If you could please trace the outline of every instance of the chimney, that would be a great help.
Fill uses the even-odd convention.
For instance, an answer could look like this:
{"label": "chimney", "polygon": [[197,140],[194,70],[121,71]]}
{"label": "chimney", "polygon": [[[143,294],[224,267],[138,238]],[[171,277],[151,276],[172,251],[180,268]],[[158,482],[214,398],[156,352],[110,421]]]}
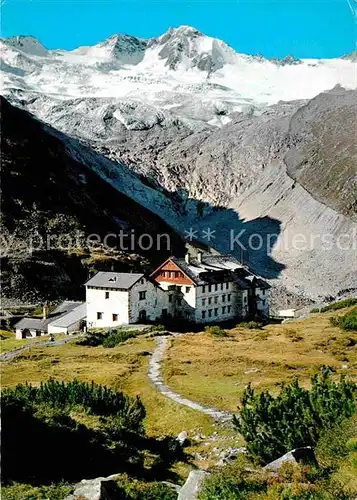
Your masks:
{"label": "chimney", "polygon": [[49,310],[47,303],[45,305],[44,303],[43,310],[43,320],[46,320],[48,318],[48,314]]}
{"label": "chimney", "polygon": [[197,259],[199,264],[202,264],[202,255],[203,255],[201,251],[199,251],[197,255]]}
{"label": "chimney", "polygon": [[185,255],[185,262],[188,264],[190,264],[191,260],[191,257],[189,252],[188,251]]}

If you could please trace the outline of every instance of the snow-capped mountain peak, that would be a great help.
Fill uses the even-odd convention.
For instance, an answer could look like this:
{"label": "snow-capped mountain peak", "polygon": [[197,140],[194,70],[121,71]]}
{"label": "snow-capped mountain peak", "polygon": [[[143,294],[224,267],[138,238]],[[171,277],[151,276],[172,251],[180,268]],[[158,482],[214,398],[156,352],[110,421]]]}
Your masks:
{"label": "snow-capped mountain peak", "polygon": [[312,98],[321,92],[328,90],[339,84],[348,89],[355,88],[357,83],[354,58],[296,60],[292,56],[281,60],[270,60],[263,57],[245,55],[237,52],[223,41],[206,35],[191,26],[180,26],[169,30],[161,36],[147,40],[124,34],[115,34],[95,45],[79,47],[73,50],[47,50],[36,38],[20,36],[2,40],[2,92],[11,98],[21,95],[21,102],[33,102],[39,95],[42,104],[36,112],[45,114],[49,112],[42,102],[47,101],[56,107],[57,101],[67,101],[68,105],[73,105],[80,121],[86,119],[91,112],[100,117],[100,127],[117,122],[129,129],[147,129],[158,123],[165,126],[175,122],[181,122],[194,128],[221,126],[231,121],[236,112],[259,113],[267,107],[278,102]]}
{"label": "snow-capped mountain peak", "polygon": [[30,55],[37,56],[45,57],[48,52],[46,48],[33,36],[25,36],[19,35],[21,36],[16,36],[1,40],[6,45],[20,51]]}
{"label": "snow-capped mountain peak", "polygon": [[158,58],[165,60],[165,66],[171,70],[182,69],[196,69],[210,73],[222,68],[226,64],[232,63],[237,54],[234,50],[222,41],[205,35],[198,30],[192,27],[183,25],[177,28],[170,28],[166,33],[159,37],[149,40],[148,48],[158,48]]}

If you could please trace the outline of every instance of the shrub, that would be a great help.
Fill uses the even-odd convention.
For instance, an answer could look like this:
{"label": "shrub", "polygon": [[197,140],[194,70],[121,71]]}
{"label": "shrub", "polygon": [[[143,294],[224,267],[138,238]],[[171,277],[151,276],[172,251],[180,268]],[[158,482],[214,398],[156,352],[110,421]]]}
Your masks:
{"label": "shrub", "polygon": [[298,378],[289,384],[282,387],[280,394],[276,397],[272,396],[268,391],[256,393],[249,384],[243,395],[241,408],[238,415],[233,417],[233,422],[238,431],[242,434],[247,443],[247,448],[250,455],[259,461],[265,463],[275,459],[294,448],[309,446],[315,446],[322,432],[326,430],[342,419],[352,415],[355,408],[354,396],[357,390],[357,385],[347,381],[342,377],[338,383],[331,381],[330,370],[324,367],[320,375],[314,375],[311,380],[312,384],[311,390],[304,389],[299,385]]}
{"label": "shrub", "polygon": [[123,475],[117,481],[120,492],[117,499],[128,500],[177,500],[177,492],[171,487],[165,484],[158,482],[145,482],[131,479]]}
{"label": "shrub", "polygon": [[205,480],[199,496],[199,500],[238,500],[259,498],[259,494],[265,492],[267,487],[264,475],[256,473],[247,472],[244,468],[244,461],[237,461],[237,463],[230,465],[226,465],[223,469],[218,471],[210,476]]}
{"label": "shrub", "polygon": [[15,500],[26,499],[37,500],[50,499],[63,500],[68,497],[72,488],[64,483],[55,484],[47,486],[41,486],[37,487],[27,484],[15,483],[10,486],[1,488],[1,496],[2,500]]}
{"label": "shrub", "polygon": [[346,315],[333,317],[330,318],[330,322],[332,326],[337,326],[345,330],[357,331],[357,308],[355,308],[345,314]]}
{"label": "shrub", "polygon": [[351,298],[332,303],[320,309],[321,312],[325,312],[337,310],[344,308],[350,307],[356,305],[357,305],[357,297],[355,298]]}
{"label": "shrub", "polygon": [[263,325],[262,323],[255,321],[251,321],[247,322],[242,322],[236,325],[236,328],[240,328],[255,329],[262,329]]}
{"label": "shrub", "polygon": [[105,337],[103,343],[103,347],[108,348],[112,348],[122,343],[131,338],[132,338],[136,337],[137,333],[138,332],[132,331],[118,330],[120,331],[114,332]]}
{"label": "shrub", "polygon": [[224,337],[228,336],[226,331],[224,329],[217,325],[213,326],[206,326],[205,328],[205,332],[215,336]]}
{"label": "shrub", "polygon": [[69,383],[55,381],[54,379],[50,379],[46,382],[41,382],[40,387],[35,387],[29,384],[20,384],[13,388],[3,390],[2,397],[2,401],[9,402],[15,401],[21,402],[24,407],[28,405],[37,405],[46,404],[53,407],[70,409],[80,406],[90,411],[95,414],[104,416],[115,415],[121,419],[121,426],[135,430],[140,430],[145,416],[145,408],[139,398],[132,398],[104,386],[92,383],[81,382],[76,379]]}

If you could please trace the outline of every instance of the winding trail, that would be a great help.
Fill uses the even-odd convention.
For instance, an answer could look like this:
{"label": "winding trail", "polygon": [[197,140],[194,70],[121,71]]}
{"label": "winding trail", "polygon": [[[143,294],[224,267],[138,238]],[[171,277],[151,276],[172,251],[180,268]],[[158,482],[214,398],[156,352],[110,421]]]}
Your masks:
{"label": "winding trail", "polygon": [[164,336],[162,337],[157,337],[157,346],[152,355],[149,365],[148,377],[156,387],[160,393],[164,395],[177,403],[188,407],[192,409],[208,415],[217,421],[224,423],[231,421],[232,415],[228,412],[220,411],[200,404],[192,401],[171,390],[164,382],[161,372],[161,364],[163,360],[165,352],[168,346],[169,338]]}

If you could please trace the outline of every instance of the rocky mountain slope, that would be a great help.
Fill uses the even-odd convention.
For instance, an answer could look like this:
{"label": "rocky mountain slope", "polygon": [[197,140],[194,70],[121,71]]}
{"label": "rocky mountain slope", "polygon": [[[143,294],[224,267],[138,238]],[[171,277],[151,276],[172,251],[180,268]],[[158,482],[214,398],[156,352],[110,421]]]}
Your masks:
{"label": "rocky mountain slope", "polygon": [[[86,155],[86,149],[68,138],[36,120],[27,113],[12,106],[1,97],[2,162],[2,202],[1,227],[2,293],[10,297],[31,301],[81,295],[81,284],[95,268],[126,270],[136,270],[156,265],[161,261],[164,255],[183,252],[183,242],[162,219],[135,201],[135,189],[148,190],[133,176],[127,175],[126,190],[127,194],[131,176],[136,183],[131,197],[120,191],[120,187],[114,188],[96,172],[97,165],[95,156]],[[157,234],[168,234],[172,248],[168,250],[163,241],[161,254],[154,248],[146,250],[138,244],[138,238],[143,234],[151,234],[155,239]],[[108,234],[118,235],[121,231],[135,235],[133,239],[116,240],[114,236],[106,242],[104,238]],[[85,164],[79,157],[79,153],[87,159]],[[123,166],[123,179],[126,173]]]}
{"label": "rocky mountain slope", "polygon": [[[336,84],[341,83],[347,88],[356,88],[354,57],[331,60],[294,60],[271,61],[237,53],[223,42],[210,38],[189,27],[182,27],[148,41],[118,34],[93,47],[81,47],[73,51],[48,51],[37,40],[21,37],[4,40],[4,92],[14,105],[28,110],[66,135],[61,137],[74,158],[90,167],[104,181],[161,218],[182,235],[191,228],[196,238],[220,250],[234,253],[288,296],[317,299],[357,287],[357,157],[355,137],[356,90],[347,90]],[[262,248],[247,248],[249,239],[263,239]],[[242,231],[241,245],[233,238]],[[304,245],[294,243],[299,236],[305,239]],[[207,229],[215,231],[211,238],[207,238]]]}

